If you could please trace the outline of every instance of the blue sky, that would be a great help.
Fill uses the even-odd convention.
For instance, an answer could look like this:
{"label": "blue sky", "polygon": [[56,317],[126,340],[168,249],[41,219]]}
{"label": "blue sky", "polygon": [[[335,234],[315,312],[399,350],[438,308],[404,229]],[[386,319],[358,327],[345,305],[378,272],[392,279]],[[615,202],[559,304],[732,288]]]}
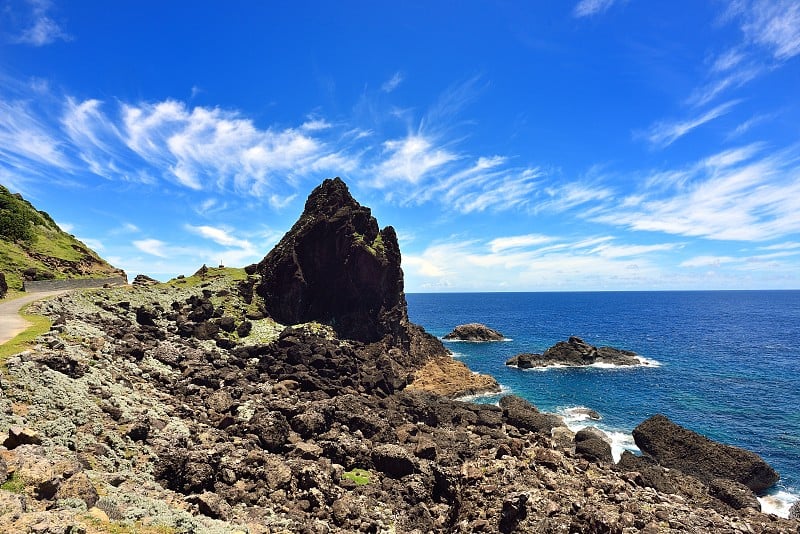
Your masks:
{"label": "blue sky", "polygon": [[144,273],[162,279],[196,270],[202,264],[244,265],[260,260],[299,216],[308,193],[325,177],[341,176],[361,203],[370,206],[381,225],[393,225],[399,233],[407,291],[503,291],[800,288],[800,4],[790,0],[499,2],[142,2],[0,1],[0,182],[23,195],[129,275]]}

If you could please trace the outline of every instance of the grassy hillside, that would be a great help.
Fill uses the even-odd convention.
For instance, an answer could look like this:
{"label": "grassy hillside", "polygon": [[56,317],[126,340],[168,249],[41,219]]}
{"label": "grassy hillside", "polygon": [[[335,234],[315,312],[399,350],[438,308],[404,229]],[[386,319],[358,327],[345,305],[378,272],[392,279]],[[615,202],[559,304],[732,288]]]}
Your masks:
{"label": "grassy hillside", "polygon": [[32,205],[18,194],[13,194],[5,187],[0,184],[0,272],[4,274],[9,290],[20,290],[24,280],[68,279],[73,278],[99,278],[113,276],[123,272],[109,264],[88,247],[73,236],[61,230],[46,212],[36,210]]}

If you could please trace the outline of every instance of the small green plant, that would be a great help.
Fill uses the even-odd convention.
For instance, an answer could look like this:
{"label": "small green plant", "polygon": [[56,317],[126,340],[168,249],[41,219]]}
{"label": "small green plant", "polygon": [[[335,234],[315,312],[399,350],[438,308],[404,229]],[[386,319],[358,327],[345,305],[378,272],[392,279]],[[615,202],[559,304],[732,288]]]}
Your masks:
{"label": "small green plant", "polygon": [[11,492],[17,494],[23,493],[25,487],[25,483],[23,479],[15,472],[4,483],[0,485],[0,489]]}
{"label": "small green plant", "polygon": [[370,483],[370,472],[364,469],[356,468],[352,470],[344,473],[341,478],[350,480],[354,482],[357,486],[366,485]]}

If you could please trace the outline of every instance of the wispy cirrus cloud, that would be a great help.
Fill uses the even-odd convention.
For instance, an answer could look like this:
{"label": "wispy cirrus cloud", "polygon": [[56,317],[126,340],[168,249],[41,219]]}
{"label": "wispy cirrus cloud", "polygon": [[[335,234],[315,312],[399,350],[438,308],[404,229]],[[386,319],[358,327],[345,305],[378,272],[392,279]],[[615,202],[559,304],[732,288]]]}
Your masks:
{"label": "wispy cirrus cloud", "polygon": [[792,235],[800,231],[800,155],[796,147],[768,155],[762,153],[763,146],[758,143],[714,154],[690,165],[677,169],[655,173],[656,178],[643,180],[644,188],[633,195],[634,201],[617,204],[611,203],[588,218],[594,221],[635,230],[730,241],[764,241]]}
{"label": "wispy cirrus cloud", "polygon": [[135,248],[147,254],[161,258],[168,258],[169,256],[167,243],[157,239],[149,238],[150,239],[134,240],[132,243]]}
{"label": "wispy cirrus cloud", "polygon": [[0,100],[0,115],[3,119],[0,123],[0,153],[2,161],[19,170],[26,170],[32,173],[40,173],[43,168],[54,168],[62,170],[69,170],[72,166],[69,157],[65,154],[63,142],[59,139],[59,135],[41,114],[38,110],[32,108],[29,103],[21,100]]}
{"label": "wispy cirrus cloud", "polygon": [[670,145],[693,130],[728,113],[731,109],[740,102],[737,100],[731,100],[715,107],[707,111],[696,116],[681,120],[667,121],[660,121],[654,124],[645,132],[639,134],[649,141],[652,145],[662,148],[666,147]]}
{"label": "wispy cirrus cloud", "polygon": [[49,15],[53,4],[48,0],[29,0],[30,12],[25,18],[27,23],[16,35],[12,37],[12,42],[39,47],[51,44],[57,41],[69,41],[74,38],[57,22]]}
{"label": "wispy cirrus cloud", "polygon": [[399,87],[401,83],[405,80],[405,76],[403,72],[398,71],[393,74],[391,78],[385,81],[381,86],[381,90],[386,93],[390,93]]}
{"label": "wispy cirrus cloud", "polygon": [[416,254],[405,254],[403,258],[404,268],[413,285],[428,289],[475,290],[502,290],[507,287],[524,288],[529,290],[544,289],[633,286],[650,284],[664,275],[657,259],[681,245],[676,243],[633,244],[621,242],[613,236],[597,236],[573,240],[559,236],[527,234],[514,236],[499,236],[488,241],[454,238],[430,245]]}
{"label": "wispy cirrus cloud", "polygon": [[238,238],[234,236],[226,229],[207,225],[194,226],[188,224],[184,226],[190,232],[212,241],[220,245],[228,247],[234,247],[246,249],[252,249],[253,245],[250,241]]}
{"label": "wispy cirrus cloud", "polygon": [[762,0],[740,1],[730,3],[728,16],[736,18],[740,21],[741,28],[746,38],[749,42],[763,47],[770,51],[776,60],[784,61],[800,54],[800,4],[792,0]]}
{"label": "wispy cirrus cloud", "polygon": [[573,10],[573,15],[578,18],[596,15],[606,11],[618,1],[616,0],[580,0]]}

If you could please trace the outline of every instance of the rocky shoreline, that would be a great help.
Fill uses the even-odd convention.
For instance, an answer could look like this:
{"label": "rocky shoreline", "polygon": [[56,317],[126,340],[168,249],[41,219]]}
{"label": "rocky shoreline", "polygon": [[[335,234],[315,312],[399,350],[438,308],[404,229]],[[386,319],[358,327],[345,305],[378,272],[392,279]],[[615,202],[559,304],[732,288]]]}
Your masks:
{"label": "rocky shoreline", "polygon": [[[439,341],[408,321],[393,230],[372,231],[374,220],[350,196],[342,182],[330,180],[313,192],[303,216],[271,258],[244,271],[208,269],[170,283],[79,292],[38,304],[40,311],[53,319],[53,329],[30,351],[7,359],[0,383],[0,430],[6,432],[0,452],[0,531],[54,533],[132,532],[150,534],[178,533],[489,532],[646,532],[797,533],[799,522],[760,513],[739,489],[718,473],[714,479],[661,466],[662,456],[643,458],[628,455],[615,465],[602,435],[588,430],[573,434],[559,417],[541,412],[519,396],[504,396],[498,406],[455,401],[453,395],[495,388],[498,384],[453,361]],[[354,300],[344,321],[319,301],[305,309],[292,308],[300,324],[280,324],[267,303],[276,296],[264,279],[290,272],[295,297],[312,290],[321,275],[296,252],[321,235],[338,247],[339,262],[357,260],[369,282],[358,286],[374,293],[368,298]],[[370,311],[361,302],[381,303],[381,312],[362,325],[356,318]]]}

